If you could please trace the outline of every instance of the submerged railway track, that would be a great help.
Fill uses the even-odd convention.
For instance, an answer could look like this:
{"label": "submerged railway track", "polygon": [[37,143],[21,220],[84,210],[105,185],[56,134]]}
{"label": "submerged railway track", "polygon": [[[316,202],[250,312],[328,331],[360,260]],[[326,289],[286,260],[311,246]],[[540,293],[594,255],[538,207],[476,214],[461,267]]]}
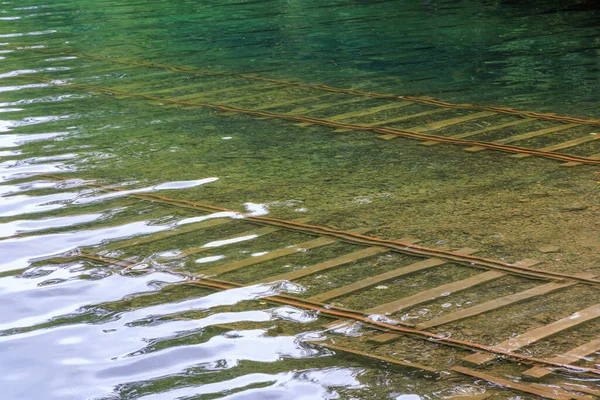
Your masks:
{"label": "submerged railway track", "polygon": [[[195,108],[205,108],[223,112],[292,122],[301,127],[316,125],[334,128],[334,132],[359,131],[373,133],[386,140],[402,137],[418,140],[426,147],[444,143],[465,146],[466,152],[475,153],[488,149],[511,153],[510,157],[519,159],[531,156],[537,156],[563,161],[563,166],[600,165],[600,121],[499,107],[458,104],[422,97],[382,94],[359,90],[275,79],[253,75],[204,71],[191,67],[176,66],[145,61],[102,57],[84,53],[66,52],[53,52],[47,49],[48,54],[65,54],[123,68],[135,69],[113,85],[97,85],[70,79],[66,82],[43,76],[24,76],[20,78],[66,85],[81,90],[147,100],[156,105],[171,105]],[[144,76],[139,69],[166,69],[168,75],[153,84],[154,88],[144,87]],[[175,75],[184,75],[195,78],[174,87],[171,78]]]}
{"label": "submerged railway track", "polygon": [[[245,215],[238,211],[192,201],[175,199],[151,193],[133,193],[126,196],[160,207],[175,207],[199,213],[206,218],[166,231],[109,243],[93,248],[86,248],[69,255],[115,266],[123,272],[140,273],[156,269],[180,275],[187,284],[221,291],[277,281],[301,281],[323,274],[344,276],[343,280],[305,296],[281,294],[267,297],[262,300],[313,311],[333,320],[325,325],[329,332],[346,323],[358,323],[365,336],[341,345],[329,340],[337,335],[328,335],[324,341],[309,341],[308,345],[319,346],[421,371],[433,376],[442,371],[465,375],[529,394],[553,399],[590,398],[599,394],[593,385],[572,386],[572,382],[560,376],[599,377],[600,369],[579,362],[600,350],[600,341],[597,337],[590,340],[576,339],[572,347],[552,357],[540,357],[527,353],[529,347],[557,337],[565,336],[600,319],[600,303],[570,310],[566,315],[552,316],[551,320],[509,337],[494,336],[491,344],[456,338],[456,323],[490,315],[509,307],[522,307],[533,301],[561,301],[560,293],[585,287],[597,293],[599,280],[592,273],[562,274],[534,267],[537,263],[534,259],[508,263],[474,255],[477,250],[465,248],[452,251],[419,246],[416,239],[389,240],[366,235],[368,229],[342,230],[311,224],[305,220],[284,220],[270,217]],[[194,259],[212,248],[195,242],[232,243],[264,236],[272,240],[286,233],[291,232],[298,235],[293,244],[210,266],[195,266]],[[462,352],[461,360],[448,365],[430,365],[393,356],[394,343],[408,336]],[[175,258],[183,267],[149,267],[142,262],[122,257],[126,253],[147,256],[149,244],[169,251],[169,239],[185,238],[199,235],[192,246],[180,249]],[[470,293],[473,300],[470,305],[413,323],[400,318],[405,311],[463,293]],[[450,265],[469,271],[470,277],[445,280],[403,296],[404,279],[426,272],[433,272]],[[343,252],[291,270],[280,267],[287,259],[336,245],[343,242],[349,247]],[[338,300],[370,292],[380,285],[396,286],[401,290],[396,298],[374,299],[364,307],[338,305]],[[486,286],[510,276],[528,285],[525,290],[515,290],[508,294],[493,295]],[[372,270],[368,267],[387,254],[398,253],[407,258],[399,265],[391,265],[383,271]],[[497,371],[499,358],[520,368],[521,378],[516,381]],[[204,233],[225,225],[233,228],[234,236],[218,237],[203,237]],[[89,186],[104,191],[118,191],[123,190],[94,184]],[[250,278],[241,278],[235,274],[251,268]],[[52,175],[43,175],[39,177],[61,180],[66,178]],[[243,218],[231,218],[231,213]],[[273,261],[280,266],[273,269]],[[354,266],[358,269],[339,268]]]}
{"label": "submerged railway track", "polygon": [[[414,238],[386,239],[369,235],[368,229],[344,230],[312,224],[306,220],[286,220],[262,216],[245,215],[240,219],[221,217],[217,213],[243,215],[237,210],[149,193],[134,193],[126,196],[160,207],[176,207],[212,217],[167,231],[108,243],[70,253],[74,257],[116,266],[123,272],[142,273],[149,269],[133,257],[121,257],[129,251],[144,257],[149,256],[147,245],[168,246],[168,239],[198,235],[197,240],[207,241],[203,233],[221,226],[233,226],[234,236],[210,237],[213,242],[236,243],[248,237],[282,237],[286,231],[306,238],[259,254],[209,265],[195,265],[194,257],[211,250],[209,246],[197,244],[182,249],[176,258],[184,268],[151,267],[182,276],[186,284],[220,291],[278,281],[307,282],[325,274],[340,278],[304,296],[283,294],[266,297],[267,301],[313,311],[330,319],[325,326],[328,333],[324,341],[306,343],[422,371],[434,375],[445,370],[536,396],[554,399],[576,399],[600,397],[600,390],[590,382],[576,385],[564,376],[599,378],[600,370],[585,358],[600,351],[600,337],[588,333],[576,336],[572,346],[550,356],[530,353],[531,348],[571,334],[600,320],[600,304],[592,301],[600,285],[600,277],[593,273],[565,274],[539,268],[536,260],[527,259],[512,263],[477,255],[477,250],[469,248],[451,250],[422,246]],[[23,76],[19,78],[91,92],[144,100],[154,105],[210,109],[225,113],[291,122],[300,127],[325,126],[339,133],[354,131],[374,133],[384,141],[400,137],[419,140],[424,147],[444,143],[464,146],[469,154],[491,149],[506,152],[514,159],[536,156],[562,161],[564,166],[600,165],[600,121],[495,107],[454,104],[433,99],[391,95],[241,74],[221,73],[151,62],[103,57],[80,53],[47,51],[53,54],[66,54],[110,65],[134,69],[128,77],[104,85],[52,76]],[[499,313],[506,309],[524,308],[536,301],[560,304],[564,309],[511,334],[491,332],[486,339],[460,339],[462,324]],[[442,365],[397,358],[392,349],[406,336],[458,350],[459,359]],[[414,323],[402,317],[413,310],[461,294],[469,294],[471,300],[458,308],[423,317]],[[409,290],[405,282],[420,274],[435,274],[447,266],[466,272],[430,282],[417,290]],[[337,326],[357,322],[365,335],[348,339],[345,344],[333,343]],[[318,260],[293,269],[274,268],[273,264],[314,252]],[[153,87],[144,88],[145,75],[139,69],[162,69],[168,71],[166,77]],[[568,304],[566,292],[587,290],[594,294],[584,306]],[[333,247],[342,243],[348,246],[346,251],[320,257],[316,250]],[[379,266],[380,257],[397,254],[405,257],[397,265]],[[498,283],[510,277],[517,283],[508,290],[495,292]],[[374,293],[379,287],[382,292],[394,287],[398,294],[378,297]],[[173,87],[172,76],[189,76],[193,78]],[[504,361],[514,368],[511,376],[501,369]],[[235,274],[247,270],[257,275],[247,279]],[[121,190],[100,185],[89,185],[103,191]],[[63,180],[61,176],[39,175],[44,178]],[[352,299],[352,306],[343,305],[346,299]],[[360,303],[370,296],[368,304]]]}

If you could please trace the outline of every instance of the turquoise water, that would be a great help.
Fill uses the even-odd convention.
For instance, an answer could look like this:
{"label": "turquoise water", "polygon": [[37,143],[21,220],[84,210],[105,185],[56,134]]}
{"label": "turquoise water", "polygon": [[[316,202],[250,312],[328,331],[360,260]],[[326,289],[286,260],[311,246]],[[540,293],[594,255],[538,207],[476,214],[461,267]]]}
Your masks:
{"label": "turquoise water", "polygon": [[585,1],[520,3],[499,1],[473,2],[395,1],[367,2],[335,1],[320,5],[301,2],[196,2],[192,1],[127,3],[85,2],[51,2],[40,4],[9,4],[4,10],[5,18],[20,18],[6,21],[2,32],[56,31],[42,36],[27,36],[11,39],[12,43],[43,43],[53,48],[83,50],[109,56],[124,56],[233,72],[263,72],[269,75],[349,87],[368,85],[372,88],[399,94],[426,95],[445,99],[507,106],[575,115],[598,116],[597,5]]}
{"label": "turquoise water", "polygon": [[[410,140],[382,141],[360,131],[334,135],[330,129],[221,113],[207,108],[170,107],[140,98],[106,94],[62,84],[68,82],[144,93],[176,87],[217,91],[216,101],[231,101],[245,94],[227,92],[240,81],[203,76],[197,77],[131,62],[142,60],[215,72],[245,73],[291,81],[505,107],[599,119],[598,6],[592,2],[430,1],[334,1],[322,4],[294,1],[157,1],[135,2],[86,1],[2,2],[0,26],[0,385],[5,399],[334,399],[449,399],[489,393],[496,398],[528,398],[449,371],[459,358],[458,351],[412,337],[378,350],[360,339],[370,334],[359,329],[336,333],[323,327],[332,320],[296,307],[272,304],[263,298],[280,293],[309,293],[413,262],[399,254],[374,258],[291,284],[278,282],[219,292],[184,284],[184,271],[199,273],[232,261],[255,257],[314,239],[293,231],[254,237],[256,227],[233,215],[233,222],[120,250],[118,240],[175,231],[199,216],[197,210],[169,207],[88,186],[96,183],[136,193],[154,193],[238,210],[246,215],[265,215],[345,229],[361,228],[383,238],[419,237],[426,246],[478,248],[483,255],[513,262],[527,257],[544,261],[542,268],[563,272],[600,272],[596,167],[561,168],[553,161],[535,158],[515,160],[493,151],[470,155],[453,146],[423,147]],[[552,303],[530,304],[452,327],[453,335],[491,344],[593,304],[595,291],[573,291]],[[452,266],[400,280],[339,301],[342,306],[371,307],[374,300],[392,298],[474,275],[479,269]],[[340,243],[308,250],[226,275],[223,279],[245,283],[318,263],[355,250],[354,244]],[[402,320],[419,321],[471,304],[532,287],[535,282],[508,277],[490,286],[406,310]],[[305,343],[316,336],[390,357],[421,363],[441,371],[439,378]],[[533,352],[545,358],[596,337],[597,326],[587,326],[567,341],[543,342]],[[138,272],[76,256],[80,248],[136,263]],[[525,366],[494,366],[507,377],[515,379]],[[204,246],[201,254],[179,259],[181,252]],[[316,106],[340,101],[326,96],[313,101]],[[548,244],[561,248],[558,254],[537,251]],[[594,354],[583,362],[589,367],[599,362]],[[245,238],[224,243],[216,242],[237,235]],[[333,109],[341,114],[349,110],[342,104]],[[286,101],[303,92],[288,91]],[[40,174],[59,174],[64,182]]]}

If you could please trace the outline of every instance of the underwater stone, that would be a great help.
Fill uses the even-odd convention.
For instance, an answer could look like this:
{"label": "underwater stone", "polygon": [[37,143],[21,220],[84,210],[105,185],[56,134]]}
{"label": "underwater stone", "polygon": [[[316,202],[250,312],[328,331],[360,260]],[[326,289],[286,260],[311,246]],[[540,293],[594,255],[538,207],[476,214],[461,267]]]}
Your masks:
{"label": "underwater stone", "polygon": [[552,253],[557,252],[561,249],[557,246],[541,246],[543,247],[539,247],[538,250],[543,253]]}

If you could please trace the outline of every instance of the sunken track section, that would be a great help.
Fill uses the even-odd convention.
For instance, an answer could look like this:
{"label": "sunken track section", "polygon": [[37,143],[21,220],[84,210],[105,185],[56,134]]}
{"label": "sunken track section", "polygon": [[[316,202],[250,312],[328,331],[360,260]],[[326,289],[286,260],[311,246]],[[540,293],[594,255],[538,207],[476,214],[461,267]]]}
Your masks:
{"label": "sunken track section", "polygon": [[[510,153],[513,158],[539,156],[563,161],[564,167],[583,164],[600,165],[600,121],[523,111],[506,108],[455,104],[423,97],[389,95],[317,84],[287,81],[246,74],[234,74],[204,71],[197,69],[143,61],[101,57],[88,54],[65,52],[49,52],[53,54],[69,54],[82,58],[93,59],[108,64],[105,68],[107,73],[115,72],[117,67],[125,70],[126,78],[110,81],[107,87],[68,79],[71,87],[125,97],[146,99],[158,105],[172,105],[215,109],[223,112],[250,115],[255,117],[286,120],[300,126],[320,125],[334,128],[334,132],[361,131],[373,133],[385,141],[401,137],[419,140],[423,146],[434,146],[441,143],[462,145],[469,154],[487,150],[496,150]],[[144,75],[139,70],[163,69],[167,72]],[[25,78],[48,81],[48,78],[30,76]],[[178,78],[183,75],[185,79],[172,79],[175,73]]]}
{"label": "sunken track section", "polygon": [[[600,345],[595,324],[600,318],[600,303],[594,303],[600,283],[591,273],[566,275],[535,268],[536,260],[508,263],[477,256],[474,249],[443,250],[419,246],[416,239],[387,240],[367,235],[367,229],[344,231],[311,224],[305,219],[291,221],[259,216],[237,219],[215,214],[234,210],[146,193],[138,193],[127,196],[152,203],[157,207],[175,207],[194,210],[203,216],[214,215],[170,230],[81,250],[72,255],[106,263],[131,272],[146,270],[145,262],[135,258],[140,255],[160,261],[152,267],[185,276],[187,284],[222,290],[282,280],[297,282],[310,289],[303,294],[270,296],[264,300],[319,312],[321,316],[334,319],[325,326],[332,332],[349,323],[359,323],[364,337],[310,342],[310,344],[394,364],[433,375],[444,369],[533,395],[551,399],[592,398],[599,395],[598,388],[587,384],[575,386],[563,376],[600,376],[600,370],[585,363],[585,357],[600,351]],[[519,309],[536,302],[557,305],[556,311],[532,324],[515,324],[518,335],[501,330],[465,339],[463,323],[510,309]],[[407,336],[458,349],[460,360],[450,365],[434,365],[394,357],[394,345]],[[237,244],[261,238],[268,251],[237,256],[217,263],[207,261],[215,248]],[[471,300],[462,307],[426,316],[417,322],[405,318],[412,310],[464,294]],[[528,349],[565,336],[559,354],[534,355]],[[501,358],[520,370],[521,380],[508,379]],[[226,236],[214,236],[213,229],[230,227]],[[573,294],[585,303],[568,301]],[[320,277],[325,275],[331,280],[324,285]],[[503,320],[502,325],[513,325],[513,320]],[[286,242],[283,238],[286,234],[294,236]],[[120,190],[93,185],[103,190]],[[175,245],[179,252],[170,253]],[[388,291],[391,295],[376,295]]]}

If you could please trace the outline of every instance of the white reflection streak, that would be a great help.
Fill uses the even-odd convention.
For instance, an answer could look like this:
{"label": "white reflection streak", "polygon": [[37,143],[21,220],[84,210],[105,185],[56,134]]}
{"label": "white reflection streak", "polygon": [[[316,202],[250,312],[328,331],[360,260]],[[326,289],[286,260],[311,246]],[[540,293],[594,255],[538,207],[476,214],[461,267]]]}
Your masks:
{"label": "white reflection streak", "polygon": [[84,204],[107,200],[108,199],[116,198],[138,193],[152,192],[162,190],[184,189],[202,185],[217,181],[219,178],[213,177],[199,180],[191,181],[170,182],[150,187],[113,192],[98,196],[83,197],[78,199],[73,202],[75,204]]}
{"label": "white reflection streak", "polygon": [[155,306],[151,306],[139,311],[133,311],[125,315],[126,322],[131,322],[149,315],[158,316],[162,316],[176,314],[184,311],[195,310],[207,310],[216,307],[234,305],[244,301],[255,300],[280,294],[286,292],[294,292],[295,286],[278,284],[264,284],[241,287],[213,293],[209,295],[199,298],[187,300],[176,303],[162,304]]}
{"label": "white reflection streak", "polygon": [[219,247],[231,244],[237,243],[254,239],[258,237],[258,235],[254,234],[253,235],[249,235],[237,237],[229,239],[220,240],[209,242],[202,246],[202,248],[206,248]]}
{"label": "white reflection streak", "polygon": [[[122,276],[115,274],[109,275],[98,281],[76,278],[83,272],[65,268],[59,268],[53,274],[37,279],[24,279],[17,277],[3,278],[8,281],[0,286],[0,298],[2,302],[0,306],[1,313],[0,318],[0,330],[10,329],[33,326],[49,321],[54,318],[68,315],[87,305],[103,302],[119,300],[128,295],[159,290],[156,286],[149,285],[158,279],[162,282],[174,283],[182,279],[174,275],[163,273],[157,273],[135,278]],[[29,301],[36,299],[44,299],[43,303],[37,304],[34,308],[19,304],[13,301],[14,296]],[[61,279],[65,279],[61,283],[48,284],[35,287],[40,283],[52,279]],[[14,290],[14,286],[19,288],[18,292]],[[6,340],[18,340],[14,337]],[[33,284],[27,281],[34,281]]]}
{"label": "white reflection streak", "polygon": [[10,157],[17,156],[22,154],[22,151],[20,150],[8,150],[4,151],[0,151],[0,157]]}
{"label": "white reflection streak", "polygon": [[7,168],[0,164],[0,170],[4,170],[0,176],[0,182],[6,182],[11,180],[24,178],[35,175],[53,173],[65,172],[68,168],[64,163],[40,163],[36,164],[13,166]]}
{"label": "white reflection streak", "polygon": [[[0,74],[0,79],[19,76],[22,75],[27,74],[31,74],[50,71],[66,71],[71,69],[67,67],[49,67],[47,68],[34,69],[22,70],[18,70],[12,71],[2,74]],[[1,38],[3,36],[1,35],[0,35]]]}
{"label": "white reflection streak", "polygon": [[266,206],[262,204],[248,203],[244,203],[244,205],[248,211],[247,213],[242,213],[230,211],[217,212],[212,214],[184,219],[176,223],[179,225],[194,223],[216,218],[222,218],[227,217],[235,219],[242,219],[246,217],[259,216],[268,215],[268,210]]}
{"label": "white reflection streak", "polygon": [[200,258],[196,260],[195,259],[195,263],[201,264],[203,263],[207,263],[217,261],[225,258],[225,255],[214,255],[216,256],[211,256]]}
{"label": "white reflection streak", "polygon": [[265,384],[270,383],[270,385],[249,389],[223,397],[224,399],[249,398],[289,398],[292,393],[295,400],[309,400],[329,398],[338,398],[336,394],[330,392],[330,387],[359,388],[364,386],[355,378],[362,371],[356,368],[329,368],[320,370],[305,370],[275,374],[255,373],[245,375],[224,381],[188,387],[179,388],[160,393],[140,397],[139,400],[171,400],[192,397],[209,394],[218,394],[244,388],[251,385]]}
{"label": "white reflection streak", "polygon": [[244,217],[240,214],[235,212],[217,212],[211,214],[195,217],[184,219],[178,222],[177,225],[183,225],[193,223],[201,222],[207,220],[218,218],[223,218],[227,217],[232,218],[240,218]]}
{"label": "white reflection streak", "polygon": [[50,195],[39,196],[17,195],[6,197],[0,197],[0,217],[6,217],[36,213],[54,210],[66,207],[67,202],[77,197],[78,193],[63,192]]}
{"label": "white reflection streak", "polygon": [[10,134],[0,135],[0,148],[10,148],[17,147],[30,142],[44,140],[53,139],[60,136],[66,135],[73,132],[65,132],[53,132],[37,134]]}
{"label": "white reflection streak", "polygon": [[154,226],[148,225],[148,221],[141,221],[123,225],[90,230],[61,233],[10,239],[5,240],[0,242],[0,254],[4,254],[0,262],[0,271],[7,271],[27,267],[32,259],[51,256],[73,250],[79,247],[95,245],[107,240],[111,240],[162,231],[170,228],[170,225]]}
{"label": "white reflection streak", "polygon": [[96,213],[98,214],[87,214],[81,215],[50,218],[39,220],[20,220],[4,223],[0,223],[0,238],[14,235],[18,233],[38,231],[53,228],[58,228],[72,226],[84,223],[94,222],[104,214]]}
{"label": "white reflection streak", "polygon": [[75,56],[65,56],[63,57],[57,57],[44,59],[43,61],[49,62],[60,61],[64,61],[76,59],[78,58]]}
{"label": "white reflection streak", "polygon": [[[50,96],[46,96],[37,98],[27,99],[22,99],[17,101],[11,102],[6,102],[0,103],[0,107],[16,106],[23,105],[38,103],[44,103],[63,102],[66,100],[79,99],[83,99],[89,97],[88,95],[76,94],[64,94],[66,95]],[[25,85],[25,86],[7,87],[9,88],[15,88],[15,90],[19,90],[22,88],[27,88],[31,85]],[[0,87],[0,93],[5,87]],[[43,84],[41,85],[47,86],[47,84]]]}
{"label": "white reflection streak", "polygon": [[76,188],[86,184],[90,182],[79,179],[68,179],[70,180],[56,181],[43,181],[45,180],[33,181],[27,182],[16,185],[8,185],[6,184],[0,185],[0,197],[9,194],[20,192],[24,192],[32,190],[54,188],[52,189],[67,188]]}
{"label": "white reflection streak", "polygon": [[0,132],[8,132],[15,128],[44,123],[57,121],[67,119],[72,117],[67,115],[68,116],[54,116],[32,117],[28,117],[21,120],[0,120]]}
{"label": "white reflection streak", "polygon": [[58,31],[54,30],[48,30],[46,31],[37,31],[21,33],[1,34],[0,33],[0,38],[9,38],[27,36],[33,36],[49,34],[55,33]]}
{"label": "white reflection streak", "polygon": [[37,84],[31,84],[15,86],[4,86],[0,87],[0,93],[3,92],[17,91],[27,89],[36,88],[49,87],[50,85],[51,84],[44,83],[41,83]]}

